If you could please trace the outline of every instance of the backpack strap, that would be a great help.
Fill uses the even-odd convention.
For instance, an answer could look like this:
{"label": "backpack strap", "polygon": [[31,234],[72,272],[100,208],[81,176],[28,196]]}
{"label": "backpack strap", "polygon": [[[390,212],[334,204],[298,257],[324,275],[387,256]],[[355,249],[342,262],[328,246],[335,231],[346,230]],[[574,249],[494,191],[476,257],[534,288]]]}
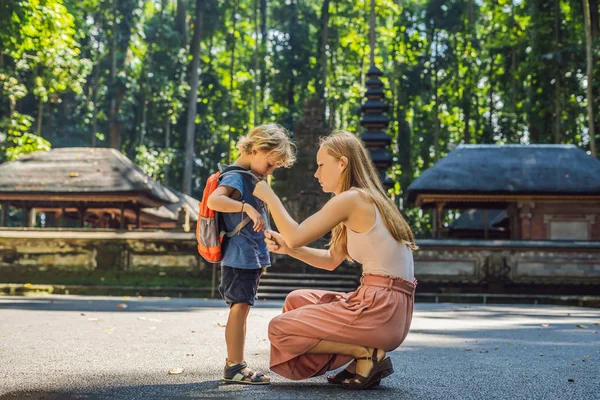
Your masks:
{"label": "backpack strap", "polygon": [[220,232],[220,236],[226,236],[230,238],[240,232],[251,220],[249,217],[245,217],[231,232],[228,232],[224,231]]}
{"label": "backpack strap", "polygon": [[[221,173],[218,180],[220,180],[225,176],[230,174],[237,173],[243,174],[251,177],[254,181],[255,184],[262,180],[257,175],[252,172],[248,170],[239,169],[229,170],[221,164],[219,162],[218,168]],[[244,228],[251,220],[249,217],[246,217],[230,232],[223,231],[219,233],[222,236],[232,237]],[[267,229],[271,229],[268,215],[269,213],[264,202],[262,207],[267,213],[267,220],[265,221]]]}
{"label": "backpack strap", "polygon": [[249,176],[253,179],[255,183],[258,183],[261,179],[253,173],[251,171],[243,170],[230,170],[228,171],[222,172],[219,177],[219,181],[220,180],[225,176],[235,173],[238,173],[243,174]]}

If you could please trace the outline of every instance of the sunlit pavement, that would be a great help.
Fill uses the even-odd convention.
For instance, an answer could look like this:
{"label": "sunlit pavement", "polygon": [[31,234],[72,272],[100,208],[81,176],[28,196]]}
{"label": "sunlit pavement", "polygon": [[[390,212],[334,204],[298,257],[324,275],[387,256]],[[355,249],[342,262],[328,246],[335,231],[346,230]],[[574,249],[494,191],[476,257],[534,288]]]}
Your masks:
{"label": "sunlit pavement", "polygon": [[[396,372],[375,389],[361,392],[351,392],[327,383],[323,376],[296,383],[273,374],[270,386],[223,385],[220,380],[225,357],[224,328],[227,318],[227,310],[221,300],[63,296],[39,297],[0,297],[0,399],[85,399],[232,398],[257,399],[313,398],[468,399],[592,399],[600,397],[600,310],[557,306],[438,304],[417,304],[411,330],[404,344],[390,355]],[[282,302],[260,302],[251,312],[248,322],[246,358],[252,368],[268,372],[269,347],[267,329],[269,320],[280,313]]]}

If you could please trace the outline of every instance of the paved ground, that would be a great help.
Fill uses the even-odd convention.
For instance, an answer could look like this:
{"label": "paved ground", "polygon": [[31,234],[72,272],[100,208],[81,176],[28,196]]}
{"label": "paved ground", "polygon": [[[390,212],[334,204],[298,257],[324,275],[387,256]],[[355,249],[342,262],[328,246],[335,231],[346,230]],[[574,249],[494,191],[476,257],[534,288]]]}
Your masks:
{"label": "paved ground", "polygon": [[[551,306],[435,304],[417,304],[411,331],[402,347],[391,353],[396,373],[383,381],[381,388],[360,392],[351,392],[327,384],[323,376],[296,383],[273,374],[273,383],[265,388],[221,384],[220,379],[225,356],[224,333],[227,311],[220,301],[193,299],[123,298],[68,296],[0,297],[0,399],[144,399],[177,398],[311,399],[316,398],[342,399],[365,398],[414,399],[599,399],[600,392],[600,310]],[[266,338],[268,321],[280,312],[281,302],[261,302],[250,314],[246,358],[254,368],[268,369],[269,344]],[[168,370],[183,368],[182,374],[169,375]]]}

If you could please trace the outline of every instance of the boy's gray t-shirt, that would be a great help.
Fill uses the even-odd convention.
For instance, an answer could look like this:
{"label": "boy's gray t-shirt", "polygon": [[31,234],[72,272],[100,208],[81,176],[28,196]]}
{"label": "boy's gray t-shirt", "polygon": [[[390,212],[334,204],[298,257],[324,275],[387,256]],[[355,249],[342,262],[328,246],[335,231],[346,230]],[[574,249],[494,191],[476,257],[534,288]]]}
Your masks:
{"label": "boy's gray t-shirt", "polygon": [[[253,227],[253,222],[251,221],[238,233],[229,238],[226,235],[223,240],[223,257],[220,265],[243,269],[256,269],[270,266],[270,257],[264,239],[264,232],[254,232]],[[268,217],[263,202],[252,194],[256,185],[255,179],[243,173],[230,173],[222,178],[219,183],[219,186],[227,186],[235,189],[239,191],[242,196],[235,200],[243,201],[253,206],[257,210],[258,210],[266,221]],[[227,232],[232,231],[247,215],[240,212],[232,213],[220,213],[225,228]],[[239,170],[246,171],[240,167],[228,167],[224,172]]]}

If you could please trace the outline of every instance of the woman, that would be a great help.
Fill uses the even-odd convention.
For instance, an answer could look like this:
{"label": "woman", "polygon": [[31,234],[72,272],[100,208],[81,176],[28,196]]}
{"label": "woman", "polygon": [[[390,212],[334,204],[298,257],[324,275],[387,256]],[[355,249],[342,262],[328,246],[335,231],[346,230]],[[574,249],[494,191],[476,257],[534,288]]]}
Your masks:
{"label": "woman", "polygon": [[[266,183],[259,183],[253,194],[267,203],[280,233],[267,231],[265,240],[270,251],[292,256],[317,268],[333,270],[347,258],[360,262],[363,266],[361,285],[354,293],[343,293],[315,290],[296,290],[287,296],[282,314],[271,321],[269,327],[269,337],[271,341],[271,370],[290,379],[298,380],[320,375],[353,361],[346,369],[336,375],[328,377],[328,381],[352,389],[364,389],[375,385],[393,372],[391,359],[384,357],[403,342],[409,330],[413,311],[415,282],[412,251],[417,249],[411,230],[391,200],[387,197],[365,148],[356,136],[348,132],[340,131],[322,139],[317,156],[318,169],[315,174],[325,192],[336,194],[320,211],[299,224],[290,217],[280,200]],[[332,238],[327,250],[304,247],[332,230]]]}

